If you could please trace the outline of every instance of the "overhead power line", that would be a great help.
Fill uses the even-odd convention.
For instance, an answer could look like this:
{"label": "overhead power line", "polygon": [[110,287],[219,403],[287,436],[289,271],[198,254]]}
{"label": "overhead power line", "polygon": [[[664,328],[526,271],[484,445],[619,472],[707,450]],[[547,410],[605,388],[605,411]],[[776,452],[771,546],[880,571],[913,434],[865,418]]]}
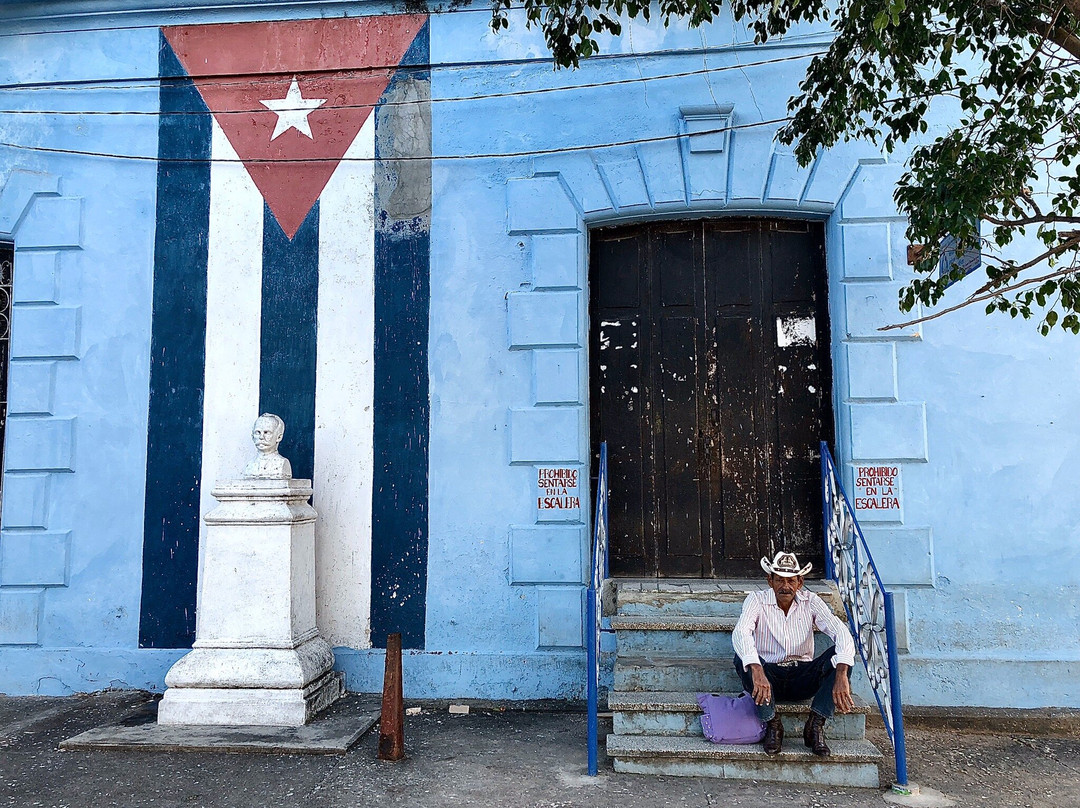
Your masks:
{"label": "overhead power line", "polygon": [[[806,53],[766,60],[648,76],[636,76],[599,82],[553,86],[465,96],[430,98],[431,103],[453,103],[527,96],[637,84],[711,74],[731,70],[740,70],[809,58],[825,51],[812,51]],[[54,110],[32,109],[0,109],[0,114],[22,115],[97,116],[153,116],[166,115],[170,116],[203,115],[208,114],[200,110],[162,112],[158,110]],[[327,105],[319,109],[369,109],[376,106],[414,106],[416,101],[388,101],[381,104],[353,105],[343,104]],[[265,113],[266,109],[260,106],[247,109],[216,111],[214,115],[246,115],[255,112]],[[278,77],[272,81],[279,83],[282,79]]]}
{"label": "overhead power line", "polygon": [[[109,17],[160,16],[175,15],[184,9],[160,7],[130,11],[105,10],[17,16],[13,14],[0,16],[0,23],[13,24],[18,23],[29,24],[63,20],[105,18]],[[291,17],[271,19],[220,19],[225,15],[251,10],[259,14],[266,14],[266,6],[299,5],[295,2],[253,2],[245,6],[236,5],[223,7],[198,9],[211,22],[175,23],[181,25],[243,24],[253,22],[293,22],[297,20],[311,18]],[[165,26],[160,23],[96,26],[0,32],[0,40],[9,37],[88,33],[102,33],[116,31],[155,30]],[[491,17],[492,7],[454,6],[411,12],[418,15],[437,16],[481,13]],[[354,19],[361,16],[396,16],[392,15],[351,15],[345,13],[325,19]],[[524,8],[523,4],[514,3],[508,10],[518,11]]]}
{"label": "overhead power line", "polygon": [[[0,84],[0,91],[15,91],[20,93],[37,91],[130,90],[145,90],[191,81],[223,87],[250,84],[257,80],[276,81],[280,79],[256,74],[244,75],[234,73],[230,74],[206,74],[193,77],[184,75],[112,77],[107,79],[80,79],[25,82],[12,82]],[[312,75],[357,75],[365,73],[450,71],[538,65],[553,66],[551,57],[522,57],[510,59],[486,60],[468,60],[449,62],[429,62],[418,64],[382,64],[336,70],[294,70],[271,74],[275,77],[283,75],[302,77]],[[634,59],[647,59],[659,57],[706,57],[737,52],[751,48],[762,51],[802,48],[819,48],[825,43],[819,35],[758,45],[749,42],[726,45],[627,53],[600,54],[588,58],[587,65]],[[801,53],[752,63],[763,65],[801,59],[820,54],[825,50],[816,50],[811,53]],[[749,62],[742,67],[753,66]]]}
{"label": "overhead power line", "polygon": [[[666,135],[590,144],[513,152],[469,154],[383,156],[376,158],[347,157],[331,158],[236,159],[232,158],[162,158],[155,155],[135,155],[28,145],[0,141],[0,147],[37,152],[66,155],[89,156],[121,160],[170,164],[243,164],[284,163],[301,164],[331,162],[361,163],[378,162],[389,163],[407,161],[451,161],[505,159],[521,158],[631,146],[677,140],[689,136],[686,132]],[[786,123],[792,118],[786,117],[729,126],[708,130],[695,131],[694,136],[763,127]]]}

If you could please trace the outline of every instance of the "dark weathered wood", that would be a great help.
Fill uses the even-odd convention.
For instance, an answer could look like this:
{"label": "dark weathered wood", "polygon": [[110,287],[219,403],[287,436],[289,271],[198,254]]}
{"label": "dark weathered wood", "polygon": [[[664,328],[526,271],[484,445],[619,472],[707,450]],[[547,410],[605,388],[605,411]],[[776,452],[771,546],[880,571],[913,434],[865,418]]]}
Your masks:
{"label": "dark weathered wood", "polygon": [[591,386],[593,449],[607,439],[610,457],[612,574],[704,577],[756,575],[759,557],[787,547],[822,567],[820,508],[817,441],[832,439],[833,425],[823,226],[810,222],[731,219],[717,221],[665,223],[593,231],[591,276]]}
{"label": "dark weathered wood", "polygon": [[402,669],[402,638],[399,632],[387,636],[383,694],[377,759],[392,762],[399,761],[405,757],[404,733],[404,715]]}
{"label": "dark weathered wood", "polygon": [[621,493],[610,501],[609,519],[612,553],[610,564],[614,574],[636,576],[645,575],[646,559],[653,550],[646,547],[646,537],[652,534],[647,525],[648,514],[642,503],[652,499],[646,488],[646,481],[652,473],[651,456],[643,447],[652,445],[646,434],[645,413],[648,389],[645,384],[641,358],[649,336],[641,327],[650,317],[642,308],[642,242],[630,234],[596,243],[593,269],[603,275],[595,283],[593,327],[591,331],[590,353],[594,360],[591,376],[593,401],[605,400],[605,406],[593,410],[593,435],[604,434],[609,444],[609,454],[620,456],[620,461],[609,468],[610,488]]}

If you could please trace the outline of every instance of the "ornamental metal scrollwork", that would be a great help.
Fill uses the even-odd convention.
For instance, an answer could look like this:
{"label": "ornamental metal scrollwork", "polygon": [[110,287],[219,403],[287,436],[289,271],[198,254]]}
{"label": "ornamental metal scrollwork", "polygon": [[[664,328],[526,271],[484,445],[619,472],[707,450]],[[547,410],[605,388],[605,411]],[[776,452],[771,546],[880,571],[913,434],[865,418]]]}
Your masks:
{"label": "ornamental metal scrollwork", "polygon": [[885,593],[850,505],[845,496],[831,457],[825,456],[823,466],[823,496],[825,511],[826,545],[835,581],[851,623],[857,647],[889,732],[893,732],[893,722],[885,606]]}
{"label": "ornamental metal scrollwork", "polygon": [[13,260],[7,259],[0,261],[0,340],[5,341],[10,340],[10,319],[13,270]]}

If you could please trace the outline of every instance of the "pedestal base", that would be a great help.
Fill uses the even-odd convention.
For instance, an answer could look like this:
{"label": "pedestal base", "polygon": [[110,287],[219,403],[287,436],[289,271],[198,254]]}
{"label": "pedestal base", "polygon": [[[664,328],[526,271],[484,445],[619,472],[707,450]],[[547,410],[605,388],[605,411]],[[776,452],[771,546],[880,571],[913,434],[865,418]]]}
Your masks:
{"label": "pedestal base", "polygon": [[302,726],[344,694],[344,673],[331,670],[304,688],[274,689],[244,687],[240,688],[228,688],[172,687],[167,690],[158,708],[158,724],[196,725]]}

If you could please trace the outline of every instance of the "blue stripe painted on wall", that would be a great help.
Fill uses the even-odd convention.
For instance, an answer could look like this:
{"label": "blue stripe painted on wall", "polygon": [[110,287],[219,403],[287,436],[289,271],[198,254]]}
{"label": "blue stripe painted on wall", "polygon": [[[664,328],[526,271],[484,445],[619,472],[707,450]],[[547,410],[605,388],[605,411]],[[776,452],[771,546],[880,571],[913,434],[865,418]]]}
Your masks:
{"label": "blue stripe painted on wall", "polygon": [[294,477],[311,479],[314,468],[316,364],[319,246],[319,203],[315,203],[291,242],[282,230],[268,206],[264,206],[260,388],[260,412],[275,413],[285,420],[286,429],[280,450],[291,462]]}
{"label": "blue stripe painted on wall", "polygon": [[[160,93],[159,155],[163,160],[180,158],[194,162],[159,163],[158,174],[148,433],[140,636],[141,648],[189,648],[194,640],[198,549],[209,212],[211,118],[195,86],[188,80],[163,83]],[[162,36],[158,70],[163,77],[184,75],[169,45]]]}
{"label": "blue stripe painted on wall", "polygon": [[[422,66],[428,64],[430,57],[430,21],[424,23],[400,62],[400,66]],[[428,80],[430,76],[430,71],[423,71],[422,73],[414,72],[410,74]]]}
{"label": "blue stripe painted on wall", "polygon": [[[380,148],[386,136],[392,143],[396,127],[401,127],[407,107],[391,106],[377,108],[376,158],[387,159],[386,166],[377,163],[375,258],[374,490],[372,520],[372,570],[371,637],[373,646],[385,647],[387,635],[400,631],[405,648],[424,648],[425,634],[428,539],[428,479],[429,405],[428,364],[430,234],[429,208],[420,215],[402,216],[389,203],[398,184],[386,180],[395,165]],[[423,65],[428,59],[428,27],[424,25],[402,63]],[[430,186],[430,163],[408,162],[410,187]],[[426,93],[429,73],[399,72],[384,95],[393,98],[401,81],[421,82]],[[412,137],[419,155],[430,154],[430,136],[422,144]]]}

